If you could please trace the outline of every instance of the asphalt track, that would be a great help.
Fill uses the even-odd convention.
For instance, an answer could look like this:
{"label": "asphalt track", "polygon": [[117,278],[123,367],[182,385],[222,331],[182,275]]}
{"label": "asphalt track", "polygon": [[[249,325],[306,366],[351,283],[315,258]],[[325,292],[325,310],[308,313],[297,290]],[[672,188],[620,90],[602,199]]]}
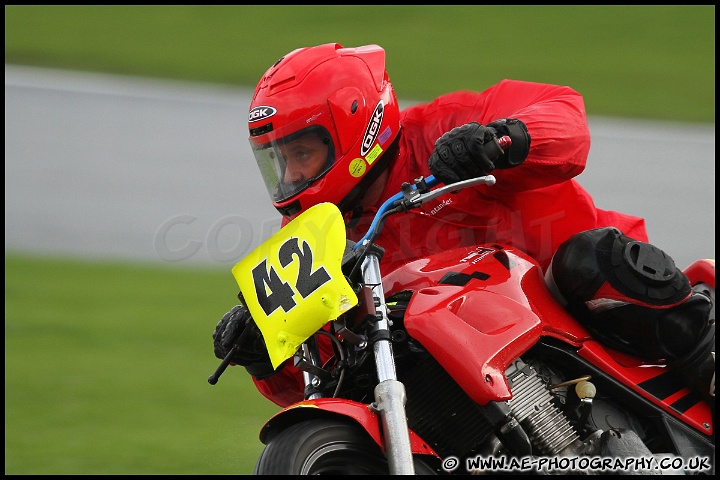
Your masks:
{"label": "asphalt track", "polygon": [[[225,265],[229,267],[279,228],[280,216],[272,207],[246,140],[246,119],[251,91],[216,86],[31,68],[5,65],[5,251],[55,253],[64,255],[184,264]],[[587,169],[576,179],[594,196],[597,207],[624,212],[645,218],[651,242],[670,254],[681,269],[697,258],[715,258],[715,125],[674,124],[600,118],[588,114],[592,141]]]}

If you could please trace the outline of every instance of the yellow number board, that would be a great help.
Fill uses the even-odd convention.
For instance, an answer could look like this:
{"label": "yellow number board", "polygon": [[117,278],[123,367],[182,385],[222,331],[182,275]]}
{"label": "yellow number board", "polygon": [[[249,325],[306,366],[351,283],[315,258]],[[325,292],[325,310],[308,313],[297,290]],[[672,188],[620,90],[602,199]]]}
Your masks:
{"label": "yellow number board", "polygon": [[346,243],[345,225],[339,209],[332,203],[321,203],[305,211],[272,236],[233,267],[232,272],[245,299],[248,308],[263,335],[274,368],[294,355],[300,345],[328,322],[336,319],[343,313],[357,305],[358,299],[342,272],[341,265]]}

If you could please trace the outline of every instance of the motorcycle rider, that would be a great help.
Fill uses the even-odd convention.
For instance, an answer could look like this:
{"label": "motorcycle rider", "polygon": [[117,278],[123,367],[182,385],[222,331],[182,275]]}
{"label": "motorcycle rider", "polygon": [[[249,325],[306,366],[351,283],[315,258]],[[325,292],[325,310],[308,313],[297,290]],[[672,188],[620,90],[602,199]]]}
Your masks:
{"label": "motorcycle rider", "polygon": [[[687,278],[666,254],[648,242],[644,219],[595,207],[591,196],[572,178],[583,172],[590,147],[590,137],[582,95],[569,87],[512,80],[505,80],[481,92],[461,91],[441,95],[431,102],[413,105],[401,111],[385,67],[385,51],[375,44],[348,49],[333,43],[294,50],[273,64],[261,78],[254,93],[249,114],[249,140],[274,205],[283,216],[283,225],[308,208],[324,201],[336,204],[345,216],[350,239],[357,241],[366,230],[382,201],[400,190],[402,182],[432,174],[446,185],[492,172],[498,179],[496,186],[476,186],[424,204],[421,208],[388,218],[377,242],[385,249],[380,267],[389,272],[406,261],[442,250],[481,243],[500,243],[521,249],[539,262],[554,293],[600,340],[621,351],[674,365],[714,403],[714,311],[709,297],[692,289]],[[224,359],[247,324],[249,339],[232,358],[233,364],[244,365],[261,393],[282,407],[303,399],[302,373],[288,360],[274,371],[261,336],[244,305],[237,305],[222,317],[213,334],[215,356]],[[513,143],[499,158],[488,158],[482,145],[506,134]]]}

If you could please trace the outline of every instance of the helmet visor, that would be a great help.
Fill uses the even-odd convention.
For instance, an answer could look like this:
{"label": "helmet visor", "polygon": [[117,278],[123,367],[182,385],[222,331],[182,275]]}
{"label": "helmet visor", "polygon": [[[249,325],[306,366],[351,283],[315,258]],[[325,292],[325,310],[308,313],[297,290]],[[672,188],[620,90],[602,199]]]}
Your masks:
{"label": "helmet visor", "polygon": [[329,170],[334,162],[335,152],[334,146],[330,135],[324,127],[318,125],[314,125],[268,143],[257,146],[253,145],[253,152],[267,188],[274,202],[282,202],[304,190]]}

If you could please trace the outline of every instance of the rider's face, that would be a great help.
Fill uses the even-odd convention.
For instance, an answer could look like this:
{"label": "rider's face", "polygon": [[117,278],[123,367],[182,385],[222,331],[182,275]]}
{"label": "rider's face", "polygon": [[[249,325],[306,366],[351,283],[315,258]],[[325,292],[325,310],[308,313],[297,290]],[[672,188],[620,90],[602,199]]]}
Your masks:
{"label": "rider's face", "polygon": [[311,178],[320,174],[322,169],[326,162],[328,154],[328,147],[327,143],[323,142],[322,138],[314,133],[310,133],[285,144],[280,147],[280,151],[285,161],[286,165],[283,180],[284,184],[294,184],[306,181]]}

